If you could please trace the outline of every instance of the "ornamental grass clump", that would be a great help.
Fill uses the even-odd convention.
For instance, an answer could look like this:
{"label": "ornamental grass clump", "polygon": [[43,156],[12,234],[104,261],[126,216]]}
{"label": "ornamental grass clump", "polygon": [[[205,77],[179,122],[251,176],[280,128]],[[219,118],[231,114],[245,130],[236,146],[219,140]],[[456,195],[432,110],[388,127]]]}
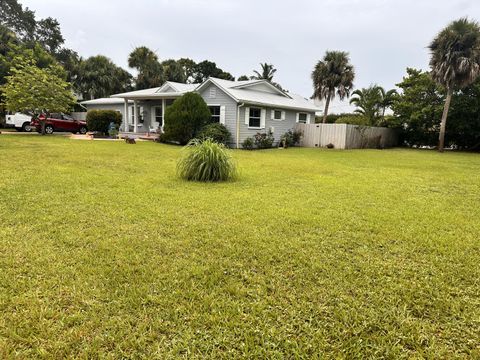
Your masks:
{"label": "ornamental grass clump", "polygon": [[186,180],[193,181],[213,182],[224,181],[235,178],[236,172],[236,167],[226,147],[222,144],[217,143],[211,139],[206,139],[202,141],[194,139],[185,147],[185,152],[183,156],[177,164],[177,172],[180,177]]}

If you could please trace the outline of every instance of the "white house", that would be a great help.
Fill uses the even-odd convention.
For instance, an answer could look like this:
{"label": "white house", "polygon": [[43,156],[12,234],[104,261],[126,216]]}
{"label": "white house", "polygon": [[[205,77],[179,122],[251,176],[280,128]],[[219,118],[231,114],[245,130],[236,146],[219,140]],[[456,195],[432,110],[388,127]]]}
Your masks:
{"label": "white house", "polygon": [[313,102],[297,95],[282,91],[265,80],[230,81],[216,78],[210,78],[201,84],[184,84],[172,82],[167,82],[160,87],[112,95],[110,98],[92,100],[81,102],[88,109],[111,109],[120,111],[123,116],[122,130],[127,133],[140,134],[151,132],[164,125],[164,118],[165,110],[177,98],[188,92],[194,91],[200,94],[209,107],[212,114],[212,120],[223,124],[232,132],[233,147],[240,147],[245,138],[254,136],[258,132],[272,132],[277,142],[281,135],[294,127],[296,123],[307,123],[314,122],[316,112],[321,111]]}

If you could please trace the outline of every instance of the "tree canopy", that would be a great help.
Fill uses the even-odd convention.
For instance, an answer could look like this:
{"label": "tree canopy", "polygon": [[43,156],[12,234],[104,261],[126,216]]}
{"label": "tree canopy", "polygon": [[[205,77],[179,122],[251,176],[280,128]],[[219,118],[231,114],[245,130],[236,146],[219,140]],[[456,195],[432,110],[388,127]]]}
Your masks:
{"label": "tree canopy", "polygon": [[51,65],[44,69],[38,68],[32,58],[18,57],[15,58],[16,65],[11,69],[11,75],[7,76],[7,80],[6,84],[2,86],[3,93],[7,110],[14,112],[20,111],[37,113],[44,112],[68,112],[75,102],[70,86],[63,78],[64,70],[58,65]]}

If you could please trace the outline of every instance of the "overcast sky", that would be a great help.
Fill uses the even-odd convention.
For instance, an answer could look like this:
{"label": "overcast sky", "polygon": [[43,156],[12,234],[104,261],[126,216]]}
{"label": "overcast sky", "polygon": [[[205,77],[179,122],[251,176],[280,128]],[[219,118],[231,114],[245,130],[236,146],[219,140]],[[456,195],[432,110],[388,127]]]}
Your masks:
{"label": "overcast sky", "polygon": [[38,18],[53,17],[59,21],[67,45],[84,57],[100,54],[108,56],[117,64],[129,70],[127,64],[127,56],[135,47],[144,45],[156,51],[160,59],[188,57],[198,62],[206,59],[216,62],[219,67],[237,77],[244,74],[251,75],[261,62],[272,63],[278,70],[275,78],[284,88],[309,98],[312,92],[310,74],[317,60],[321,58],[326,50],[341,50],[348,51],[356,71],[355,87],[365,87],[375,82],[389,89],[401,80],[407,66],[428,69],[429,54],[426,47],[436,33],[454,19],[464,16],[480,20],[480,0],[231,0],[81,0],[77,1],[57,0],[19,0],[22,4],[35,11]]}

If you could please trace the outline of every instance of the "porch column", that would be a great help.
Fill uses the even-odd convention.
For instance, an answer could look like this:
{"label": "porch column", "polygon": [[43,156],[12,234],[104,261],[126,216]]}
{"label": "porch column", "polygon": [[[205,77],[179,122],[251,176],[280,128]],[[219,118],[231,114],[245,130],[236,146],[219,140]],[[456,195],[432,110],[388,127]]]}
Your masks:
{"label": "porch column", "polygon": [[137,100],[134,100],[134,133],[137,133],[138,129],[137,130],[138,124],[138,104]]}
{"label": "porch column", "polygon": [[126,132],[128,132],[129,128],[129,124],[128,126],[129,120],[129,114],[128,99],[125,98],[124,101],[124,113],[123,130]]}
{"label": "porch column", "polygon": [[162,132],[165,124],[165,116],[164,118],[165,113],[165,109],[166,101],[164,97],[162,100]]}

